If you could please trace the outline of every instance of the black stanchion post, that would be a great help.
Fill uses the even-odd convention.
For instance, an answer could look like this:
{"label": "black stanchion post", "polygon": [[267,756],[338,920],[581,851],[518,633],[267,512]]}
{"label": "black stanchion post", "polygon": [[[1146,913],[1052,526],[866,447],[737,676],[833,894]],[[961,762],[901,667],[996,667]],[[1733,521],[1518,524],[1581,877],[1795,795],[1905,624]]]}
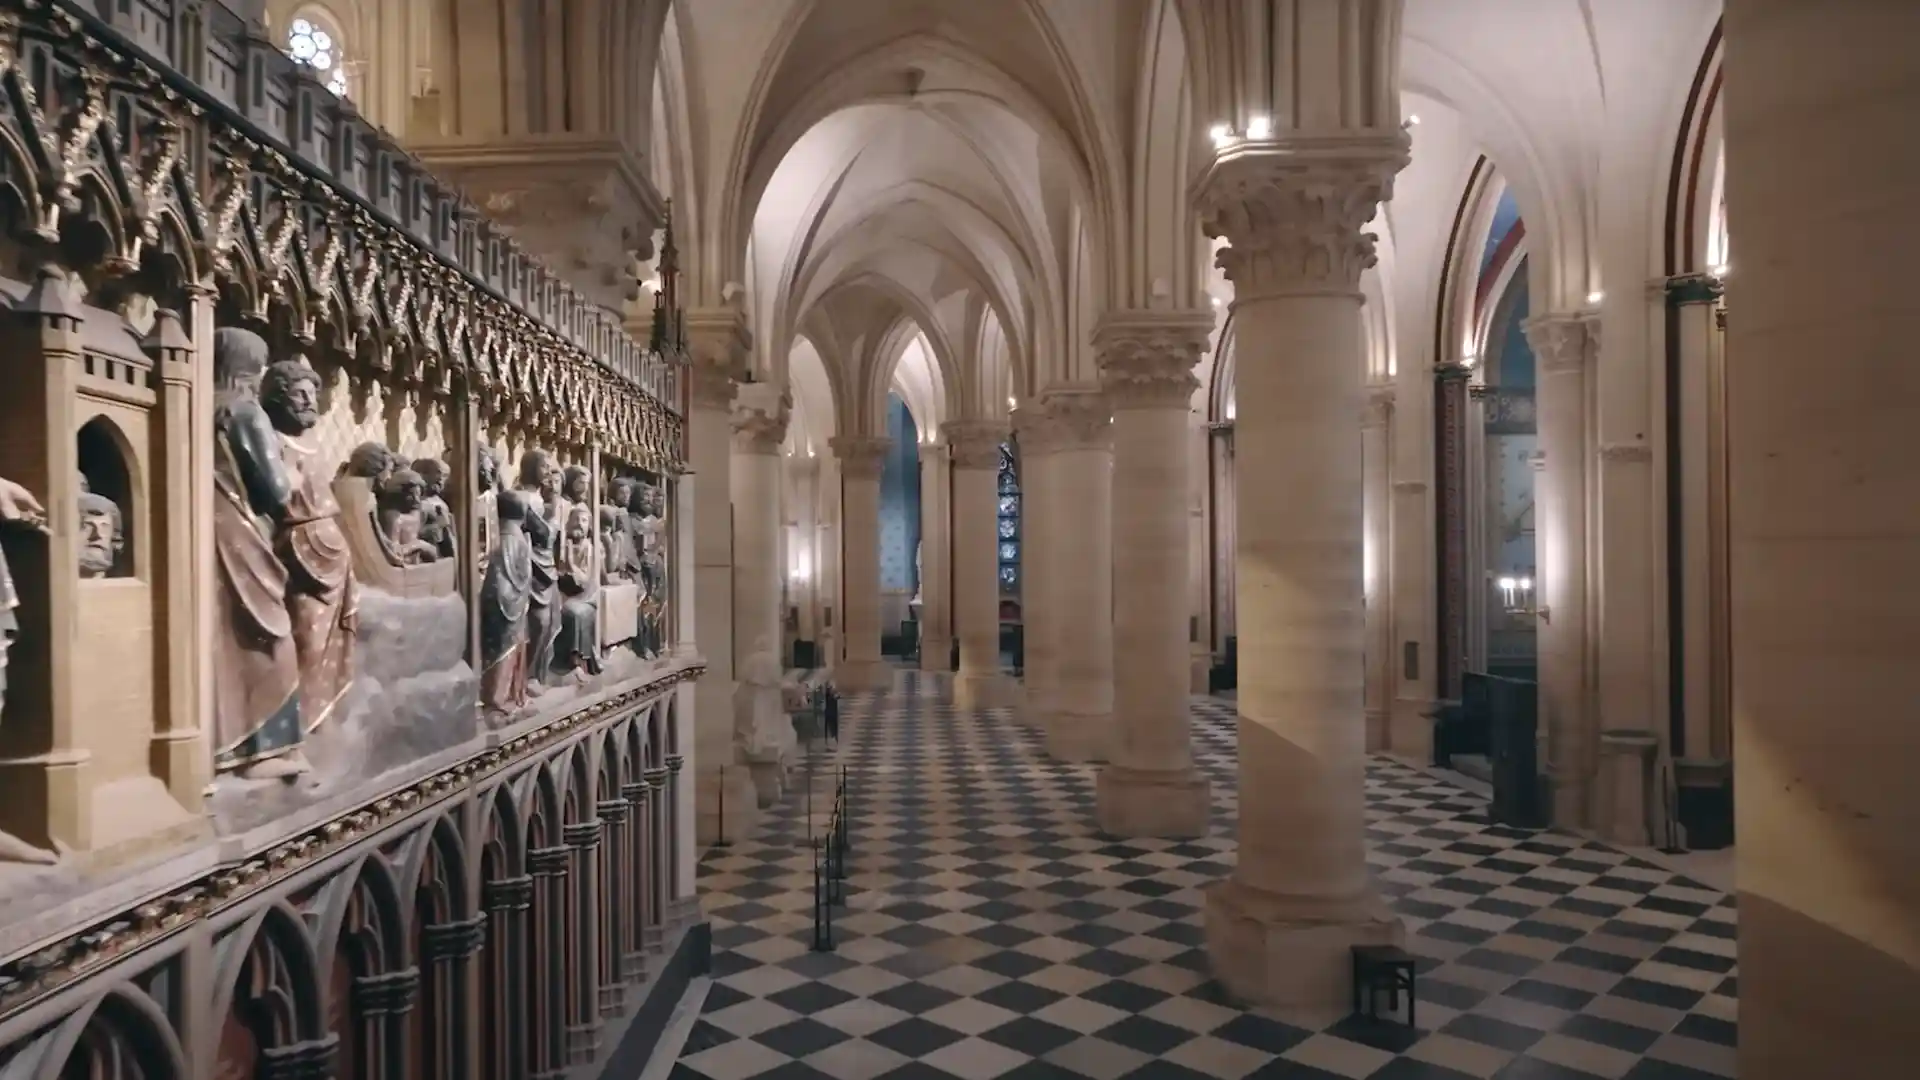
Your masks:
{"label": "black stanchion post", "polygon": [[830,848],[817,839],[813,843],[814,868],[813,926],[814,930],[813,950],[823,952],[834,951],[835,947],[832,935],[831,875],[826,866],[831,854]]}
{"label": "black stanchion post", "polygon": [[727,834],[727,824],[725,812],[726,766],[721,765],[717,780],[717,815],[715,848],[731,848],[731,840]]}

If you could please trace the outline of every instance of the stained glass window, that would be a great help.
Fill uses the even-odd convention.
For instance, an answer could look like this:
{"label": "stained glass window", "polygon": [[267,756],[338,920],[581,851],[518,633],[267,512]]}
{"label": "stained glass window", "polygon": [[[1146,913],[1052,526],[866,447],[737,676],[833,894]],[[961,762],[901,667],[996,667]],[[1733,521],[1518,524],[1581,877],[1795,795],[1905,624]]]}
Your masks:
{"label": "stained glass window", "polygon": [[308,18],[294,18],[288,27],[287,52],[297,62],[313,68],[324,79],[328,89],[338,96],[345,96],[348,86],[338,42],[332,33]]}
{"label": "stained glass window", "polygon": [[1010,445],[1003,443],[1000,447],[1000,462],[998,480],[998,537],[999,576],[1003,593],[1018,592],[1020,552],[1020,508],[1021,498],[1016,458]]}

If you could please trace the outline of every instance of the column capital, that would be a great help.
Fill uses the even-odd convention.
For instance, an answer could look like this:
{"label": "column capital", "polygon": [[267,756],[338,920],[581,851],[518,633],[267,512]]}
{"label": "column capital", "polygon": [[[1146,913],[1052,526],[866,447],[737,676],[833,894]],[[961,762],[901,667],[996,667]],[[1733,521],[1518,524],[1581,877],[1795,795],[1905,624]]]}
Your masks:
{"label": "column capital", "polygon": [[1363,425],[1367,427],[1378,427],[1385,426],[1390,418],[1396,395],[1396,389],[1392,383],[1371,384],[1367,389],[1367,396],[1363,414]]}
{"label": "column capital", "polygon": [[1030,430],[1022,434],[1022,450],[1041,453],[1077,450],[1110,450],[1112,446],[1112,403],[1104,392],[1091,388],[1052,389],[1043,396],[1043,408],[1030,425]]}
{"label": "column capital", "polygon": [[1239,144],[1220,152],[1194,188],[1194,200],[1204,234],[1229,241],[1215,259],[1236,289],[1236,303],[1269,296],[1302,295],[1358,295],[1361,274],[1376,263],[1375,235],[1364,230],[1381,204],[1391,197],[1393,178],[1409,161],[1410,141],[1403,131],[1292,137],[1282,141]]}
{"label": "column capital", "polygon": [[947,444],[955,469],[999,469],[999,448],[1008,438],[1008,426],[993,421],[977,420],[955,420],[941,426],[942,441]]}
{"label": "column capital", "polygon": [[924,442],[919,445],[918,454],[923,464],[945,465],[950,453],[948,445],[942,442],[936,441],[931,443]]}
{"label": "column capital", "polygon": [[1530,318],[1523,325],[1523,330],[1543,372],[1580,371],[1591,365],[1598,356],[1601,336],[1600,320],[1596,314],[1589,312],[1572,313],[1548,313]]}
{"label": "column capital", "polygon": [[1192,370],[1206,350],[1216,321],[1210,311],[1158,311],[1134,310],[1110,313],[1101,319],[1093,336],[1103,393],[1112,410],[1165,407],[1188,407],[1199,384]]}
{"label": "column capital", "polygon": [[732,425],[735,449],[744,453],[764,455],[777,454],[785,440],[791,415],[792,398],[790,393],[782,392],[775,403],[750,403],[745,400],[736,400],[732,413]]}
{"label": "column capital", "polygon": [[737,388],[734,384],[744,378],[752,345],[752,337],[744,313],[731,308],[711,308],[688,311],[685,324],[687,335],[693,403],[696,408],[727,409],[731,407]]}
{"label": "column capital", "polygon": [[834,436],[829,441],[829,447],[839,462],[843,478],[877,480],[883,471],[885,457],[891,448],[891,440],[884,436]]}
{"label": "column capital", "polygon": [[1723,278],[1710,273],[1695,272],[1654,279],[1654,286],[1668,302],[1677,305],[1708,304],[1716,302],[1724,295],[1725,283]]}

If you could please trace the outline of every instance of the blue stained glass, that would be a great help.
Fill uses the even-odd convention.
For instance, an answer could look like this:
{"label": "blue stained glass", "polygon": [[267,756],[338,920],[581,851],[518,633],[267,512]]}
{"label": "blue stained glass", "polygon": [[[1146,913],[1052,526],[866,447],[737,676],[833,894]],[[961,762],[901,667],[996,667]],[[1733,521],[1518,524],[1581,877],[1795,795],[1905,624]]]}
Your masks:
{"label": "blue stained glass", "polygon": [[1017,543],[1009,542],[1002,542],[999,546],[999,559],[1003,562],[1017,562],[1019,557],[1019,548]]}
{"label": "blue stained glass", "polygon": [[1013,539],[1017,534],[1017,522],[1011,517],[1002,517],[998,523],[998,532],[1001,539]]}
{"label": "blue stained glass", "polygon": [[999,515],[1004,519],[1010,519],[1017,515],[1019,510],[1019,500],[1017,495],[1006,495],[999,498]]}
{"label": "blue stained glass", "polygon": [[1016,566],[1010,565],[1003,565],[1000,569],[1000,578],[1003,584],[1008,585],[1012,585],[1016,583],[1018,578],[1018,570]]}

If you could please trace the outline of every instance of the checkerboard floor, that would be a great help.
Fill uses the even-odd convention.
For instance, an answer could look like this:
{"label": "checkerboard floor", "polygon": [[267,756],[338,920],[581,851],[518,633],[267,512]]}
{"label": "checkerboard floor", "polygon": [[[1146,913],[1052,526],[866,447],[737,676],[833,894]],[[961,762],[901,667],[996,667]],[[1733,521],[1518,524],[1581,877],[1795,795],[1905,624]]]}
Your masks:
{"label": "checkerboard floor", "polygon": [[[1450,1078],[1670,1080],[1732,1076],[1737,1015],[1733,900],[1703,885],[1581,838],[1486,825],[1483,802],[1424,772],[1378,757],[1368,765],[1369,857],[1379,884],[1409,927],[1409,949],[1420,956],[1418,1028],[1349,1018],[1322,1030],[1307,1030],[1234,1006],[1209,977],[1200,919],[1201,887],[1230,873],[1234,860],[1234,716],[1231,704],[1201,699],[1192,706],[1196,757],[1212,777],[1216,808],[1212,835],[1188,842],[1114,840],[1093,827],[1094,768],[1049,762],[1038,738],[1003,710],[957,711],[934,680],[903,671],[891,692],[846,698],[839,758],[851,777],[849,905],[836,912],[836,952],[811,952],[812,861],[802,783],[751,838],[707,854],[699,884],[714,927],[714,983],[672,1080],[993,1080],[1159,1080],[1163,1078]],[[836,758],[817,754],[815,821],[824,821]]]}

